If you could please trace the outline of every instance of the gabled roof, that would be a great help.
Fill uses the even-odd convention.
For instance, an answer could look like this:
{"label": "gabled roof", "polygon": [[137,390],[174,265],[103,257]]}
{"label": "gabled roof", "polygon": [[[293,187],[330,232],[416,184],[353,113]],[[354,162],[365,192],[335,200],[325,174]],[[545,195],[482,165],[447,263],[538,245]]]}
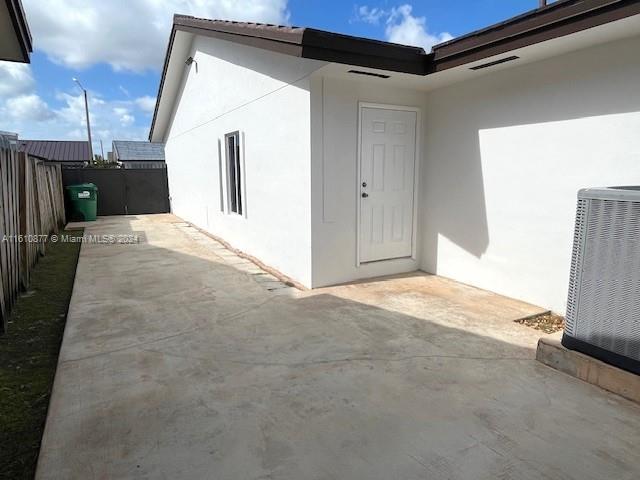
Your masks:
{"label": "gabled roof", "polygon": [[33,50],[31,33],[28,26],[23,8],[20,0],[0,0],[0,60],[12,61],[26,63],[30,63],[30,54]]}
{"label": "gabled roof", "polygon": [[70,162],[82,162],[89,161],[90,155],[89,146],[87,141],[58,141],[36,140],[19,140],[19,150],[28,154],[42,158],[49,161]]}
{"label": "gabled roof", "polygon": [[428,53],[421,48],[335,33],[309,28],[242,22],[203,19],[184,15],[174,15],[173,26],[170,37],[149,137],[152,139],[175,38],[177,32],[185,32],[229,41],[297,57],[410,74],[425,76],[521,48],[568,35],[621,19],[640,14],[640,0],[559,0],[505,21],[437,45]]}
{"label": "gabled roof", "polygon": [[113,140],[113,149],[115,157],[119,161],[165,161],[164,144],[160,143],[143,141],[121,141]]}

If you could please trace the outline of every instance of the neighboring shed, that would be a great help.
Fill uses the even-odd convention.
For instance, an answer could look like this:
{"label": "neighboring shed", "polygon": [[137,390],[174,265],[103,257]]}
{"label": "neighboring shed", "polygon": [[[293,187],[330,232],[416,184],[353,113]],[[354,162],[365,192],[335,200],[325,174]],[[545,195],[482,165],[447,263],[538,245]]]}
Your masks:
{"label": "neighboring shed", "polygon": [[112,148],[114,161],[121,163],[123,168],[131,169],[132,168],[166,168],[164,148],[164,143],[160,143],[143,141],[122,141],[114,140]]}
{"label": "neighboring shed", "polygon": [[38,140],[20,140],[20,151],[50,161],[58,163],[66,167],[82,167],[88,164],[90,156],[90,149],[87,141],[60,141]]}

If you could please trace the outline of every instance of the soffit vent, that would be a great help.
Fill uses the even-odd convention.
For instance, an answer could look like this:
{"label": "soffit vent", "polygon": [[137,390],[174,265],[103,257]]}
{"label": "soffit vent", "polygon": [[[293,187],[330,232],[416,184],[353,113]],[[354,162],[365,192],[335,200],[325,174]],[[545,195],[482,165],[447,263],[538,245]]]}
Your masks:
{"label": "soffit vent", "polygon": [[474,66],[475,67],[470,67],[470,70],[479,70],[487,68],[501,64],[519,59],[520,57],[514,55],[483,64]]}
{"label": "soffit vent", "polygon": [[348,73],[350,73],[360,75],[369,76],[379,78],[386,79],[390,78],[390,75],[381,74],[377,73],[358,70],[349,70]]}

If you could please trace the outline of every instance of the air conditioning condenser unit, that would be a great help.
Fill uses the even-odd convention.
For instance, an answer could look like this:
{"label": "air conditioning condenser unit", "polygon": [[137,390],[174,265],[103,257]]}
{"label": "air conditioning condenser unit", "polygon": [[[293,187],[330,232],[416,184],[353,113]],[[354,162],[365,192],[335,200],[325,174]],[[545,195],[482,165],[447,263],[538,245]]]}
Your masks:
{"label": "air conditioning condenser unit", "polygon": [[563,345],[640,375],[640,186],[584,189],[578,193],[578,200],[565,329],[562,340]]}

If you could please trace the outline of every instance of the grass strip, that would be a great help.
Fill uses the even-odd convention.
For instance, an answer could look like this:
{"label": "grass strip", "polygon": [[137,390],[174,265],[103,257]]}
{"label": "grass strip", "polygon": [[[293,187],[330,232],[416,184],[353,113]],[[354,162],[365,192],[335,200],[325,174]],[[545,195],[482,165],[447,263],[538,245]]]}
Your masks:
{"label": "grass strip", "polygon": [[[0,478],[14,480],[34,478],[39,450],[44,427],[72,290],[81,243],[65,242],[47,245],[47,254],[40,258],[32,273],[30,289],[20,296],[11,315],[7,333],[0,337]],[[82,230],[60,232],[71,236],[82,236]]]}

